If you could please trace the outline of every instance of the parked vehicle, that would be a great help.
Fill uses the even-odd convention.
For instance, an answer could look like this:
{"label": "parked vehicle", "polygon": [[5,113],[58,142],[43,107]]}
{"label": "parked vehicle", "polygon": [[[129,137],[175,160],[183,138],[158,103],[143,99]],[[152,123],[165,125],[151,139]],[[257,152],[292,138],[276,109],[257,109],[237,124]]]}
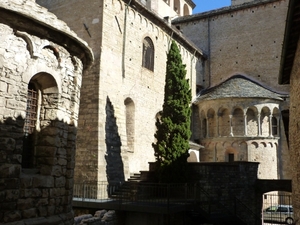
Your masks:
{"label": "parked vehicle", "polygon": [[276,205],[268,207],[264,210],[263,211],[263,218],[264,222],[268,221],[277,222],[284,222],[287,224],[293,224],[294,219],[293,218],[293,207],[290,205]]}

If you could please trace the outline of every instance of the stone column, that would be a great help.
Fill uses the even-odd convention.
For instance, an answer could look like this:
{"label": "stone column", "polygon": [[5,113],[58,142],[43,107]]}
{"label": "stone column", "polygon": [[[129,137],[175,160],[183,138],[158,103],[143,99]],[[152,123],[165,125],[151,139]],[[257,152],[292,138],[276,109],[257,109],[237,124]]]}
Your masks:
{"label": "stone column", "polygon": [[217,117],[217,122],[216,127],[217,125],[217,132],[216,130],[217,134],[216,134],[219,138],[221,136],[220,133],[219,129],[220,131],[219,123],[219,119],[220,115],[218,112]]}
{"label": "stone column", "polygon": [[247,116],[248,115],[244,114],[244,136],[247,136]]}
{"label": "stone column", "polygon": [[274,116],[270,115],[269,116],[269,137],[273,137],[272,124],[272,117]]}
{"label": "stone column", "polygon": [[209,136],[209,129],[208,122],[208,118],[206,118],[206,138],[210,137]]}
{"label": "stone column", "polygon": [[261,136],[261,123],[260,118],[260,114],[259,112],[257,116],[258,128],[258,136]]}
{"label": "stone column", "polygon": [[230,121],[230,136],[233,137],[233,133],[232,120],[232,115],[229,115]]}

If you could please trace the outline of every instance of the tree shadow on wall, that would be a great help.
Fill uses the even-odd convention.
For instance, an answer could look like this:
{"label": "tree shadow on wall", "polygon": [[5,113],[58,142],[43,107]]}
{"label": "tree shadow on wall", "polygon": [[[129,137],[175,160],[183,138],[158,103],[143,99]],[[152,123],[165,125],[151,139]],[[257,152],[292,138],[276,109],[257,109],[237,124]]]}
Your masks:
{"label": "tree shadow on wall", "polygon": [[118,131],[118,127],[116,123],[116,119],[115,115],[114,108],[109,98],[110,97],[107,97],[106,106],[106,121],[105,125],[106,141],[106,147],[107,151],[105,156],[106,162],[106,168],[107,180],[109,184],[116,184],[124,182],[125,178],[124,173],[123,163],[121,155],[121,145],[122,145],[120,137]]}

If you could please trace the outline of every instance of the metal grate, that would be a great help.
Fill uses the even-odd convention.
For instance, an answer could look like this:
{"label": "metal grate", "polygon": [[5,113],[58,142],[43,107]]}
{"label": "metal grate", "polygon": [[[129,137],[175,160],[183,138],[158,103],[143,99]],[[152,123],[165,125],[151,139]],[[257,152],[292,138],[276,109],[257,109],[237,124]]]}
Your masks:
{"label": "metal grate", "polygon": [[36,91],[32,89],[28,89],[27,100],[26,116],[25,120],[24,129],[25,136],[29,136],[28,135],[33,133],[35,129],[37,117],[37,91]]}

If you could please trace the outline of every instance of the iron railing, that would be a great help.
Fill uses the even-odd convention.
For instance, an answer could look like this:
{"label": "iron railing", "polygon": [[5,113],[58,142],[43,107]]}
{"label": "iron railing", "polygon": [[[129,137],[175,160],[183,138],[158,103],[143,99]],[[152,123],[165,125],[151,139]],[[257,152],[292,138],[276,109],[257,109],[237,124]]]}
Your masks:
{"label": "iron railing", "polygon": [[[117,206],[124,205],[127,207],[130,205],[161,208],[165,212],[169,213],[175,210],[190,210],[197,214],[198,213],[209,219],[223,216],[225,219],[224,214],[228,218],[233,218],[238,219],[243,222],[242,224],[252,224],[257,219],[254,213],[244,204],[239,200],[233,198],[231,202],[229,199],[220,199],[202,189],[198,183],[172,184],[145,183],[141,182],[127,182],[114,184],[110,184],[106,182],[100,182],[96,184],[74,184],[73,196],[74,196],[73,200],[80,201],[89,201],[106,203],[109,202]],[[248,212],[245,216],[241,210]]]}

